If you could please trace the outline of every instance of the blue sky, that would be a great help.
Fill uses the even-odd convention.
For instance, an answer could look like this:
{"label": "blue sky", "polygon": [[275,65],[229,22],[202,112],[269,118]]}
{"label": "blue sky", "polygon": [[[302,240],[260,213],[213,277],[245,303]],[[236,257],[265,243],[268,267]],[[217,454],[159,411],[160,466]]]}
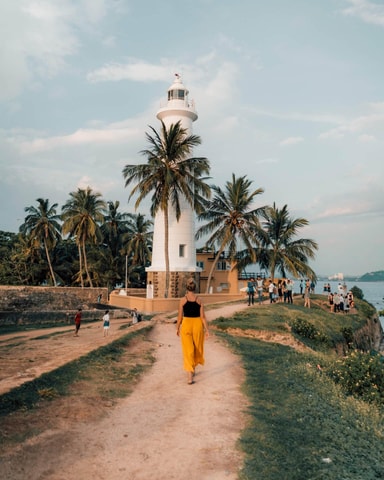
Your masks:
{"label": "blue sky", "polygon": [[[196,154],[210,159],[212,183],[223,186],[233,173],[250,177],[255,188],[263,187],[266,193],[257,197],[258,206],[275,203],[280,208],[287,204],[292,217],[305,217],[311,223],[301,234],[318,242],[319,250],[312,266],[318,274],[359,274],[384,268],[384,86],[384,1],[370,0],[178,0],[0,0],[0,166],[1,230],[16,232],[25,217],[24,207],[36,204],[37,197],[47,198],[61,208],[73,190],[90,186],[107,200],[119,200],[123,211],[134,211],[122,175],[124,164],[145,162],[139,151],[146,147],[145,134],[149,125],[159,127],[156,114],[176,73],[180,73],[200,116],[193,129],[203,140]],[[144,203],[139,212],[148,213]]]}

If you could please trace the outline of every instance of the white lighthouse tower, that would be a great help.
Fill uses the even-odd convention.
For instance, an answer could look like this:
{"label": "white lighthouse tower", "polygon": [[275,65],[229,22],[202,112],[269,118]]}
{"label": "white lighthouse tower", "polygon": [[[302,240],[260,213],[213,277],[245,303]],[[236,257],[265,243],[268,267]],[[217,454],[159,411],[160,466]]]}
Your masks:
{"label": "white lighthouse tower", "polygon": [[[170,298],[180,297],[184,291],[185,281],[191,276],[197,276],[201,269],[196,266],[194,211],[185,199],[180,198],[181,214],[178,221],[173,206],[169,204],[169,242]],[[167,104],[157,112],[157,118],[163,121],[167,129],[172,125],[180,121],[181,127],[186,130],[188,135],[192,135],[192,123],[198,118],[193,101],[189,101],[188,96],[189,92],[182,82],[180,75],[175,74],[174,83],[169,87]],[[147,297],[165,297],[165,243],[164,212],[158,211],[154,220],[154,227],[152,261],[151,266],[147,268]]]}

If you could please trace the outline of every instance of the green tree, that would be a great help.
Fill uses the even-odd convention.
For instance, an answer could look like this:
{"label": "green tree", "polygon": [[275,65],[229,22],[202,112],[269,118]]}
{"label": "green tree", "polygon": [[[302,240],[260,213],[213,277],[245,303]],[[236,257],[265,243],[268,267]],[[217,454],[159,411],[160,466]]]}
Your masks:
{"label": "green tree", "polygon": [[286,204],[282,209],[278,209],[274,203],[272,207],[268,207],[263,213],[262,230],[256,231],[256,238],[259,245],[257,252],[258,262],[261,268],[269,270],[271,276],[273,281],[276,269],[279,271],[284,278],[288,272],[295,277],[304,276],[316,281],[316,273],[308,266],[308,259],[315,259],[315,252],[318,248],[317,244],[313,239],[297,238],[299,230],[310,223],[304,218],[291,218]]}
{"label": "green tree", "polygon": [[41,247],[36,245],[34,239],[29,236],[19,233],[15,242],[12,251],[10,259],[17,280],[16,280],[15,284],[35,285],[40,285],[46,278],[46,271],[44,268],[48,263],[42,259],[41,251],[42,253]]}
{"label": "green tree", "polygon": [[140,153],[147,157],[147,164],[126,165],[123,170],[126,188],[130,183],[137,182],[130,194],[129,198],[137,194],[135,209],[147,195],[152,192],[150,212],[153,217],[160,211],[164,214],[164,251],[166,278],[165,297],[169,297],[169,214],[172,209],[178,221],[181,215],[181,206],[184,199],[197,213],[202,211],[204,201],[210,194],[209,187],[202,176],[209,173],[209,163],[207,159],[202,157],[190,157],[193,148],[201,143],[200,137],[193,135],[188,135],[186,129],[182,128],[180,122],[173,124],[168,129],[162,121],[160,134],[151,126],[152,135],[146,132],[146,138],[150,147]]}
{"label": "green tree", "polygon": [[127,256],[129,263],[129,267],[130,275],[134,275],[136,283],[141,284],[145,281],[145,267],[150,264],[152,252],[152,241],[153,233],[152,228],[153,224],[152,220],[146,219],[145,215],[140,214],[129,214],[130,219],[128,223],[128,233],[125,234],[123,238],[124,242],[122,253]]}
{"label": "green tree", "polygon": [[217,186],[212,186],[213,198],[207,204],[205,209],[198,217],[200,221],[207,221],[207,223],[201,226],[196,233],[196,238],[198,239],[206,235],[210,235],[206,242],[208,248],[218,249],[208,277],[206,291],[208,294],[214,269],[220,257],[224,250],[228,250],[229,259],[236,264],[238,257],[238,248],[245,247],[251,263],[256,262],[256,255],[254,245],[254,232],[260,229],[259,217],[266,207],[254,208],[254,201],[256,196],[261,194],[265,191],[261,188],[251,191],[250,189],[253,182],[244,176],[236,178],[235,174],[232,174],[232,180],[226,182],[224,190]]}
{"label": "green tree", "polygon": [[85,271],[86,278],[90,287],[94,287],[88,267],[86,247],[87,243],[91,243],[96,244],[101,241],[102,237],[99,225],[104,221],[103,211],[106,209],[106,202],[101,198],[101,194],[97,192],[93,192],[91,188],[87,187],[86,189],[79,189],[75,192],[70,192],[70,198],[62,208],[62,215],[63,223],[62,230],[64,235],[68,234],[70,237],[74,237],[78,247],[79,259],[79,268],[78,281],[80,281],[82,287],[84,287],[83,268]]}
{"label": "green tree", "polygon": [[120,201],[114,201],[107,202],[108,207],[104,213],[104,219],[101,227],[101,231],[103,235],[103,240],[109,247],[114,258],[117,258],[119,254],[119,250],[123,247],[123,236],[128,232],[129,228],[130,214],[119,211]]}
{"label": "green tree", "polygon": [[0,285],[15,285],[19,283],[19,276],[20,274],[19,265],[15,263],[14,259],[12,258],[15,254],[18,243],[18,237],[22,235],[11,232],[0,231]]}
{"label": "green tree", "polygon": [[28,214],[20,228],[20,232],[30,238],[36,247],[43,246],[48,264],[50,273],[54,286],[57,286],[55,275],[53,269],[50,255],[50,251],[61,237],[61,227],[59,222],[60,216],[56,214],[57,203],[50,206],[48,199],[37,198],[38,207],[30,206],[24,209]]}

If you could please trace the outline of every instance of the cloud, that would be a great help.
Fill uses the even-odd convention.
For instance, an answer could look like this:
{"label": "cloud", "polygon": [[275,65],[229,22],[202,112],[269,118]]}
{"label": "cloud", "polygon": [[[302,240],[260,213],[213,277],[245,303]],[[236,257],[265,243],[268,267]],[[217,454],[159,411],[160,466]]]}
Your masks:
{"label": "cloud", "polygon": [[338,222],[342,220],[373,217],[374,218],[383,217],[384,213],[384,199],[382,195],[382,188],[380,183],[381,179],[364,176],[364,172],[361,173],[359,186],[351,189],[346,192],[336,192],[332,195],[327,194],[327,197],[317,198],[315,203],[310,207],[317,211],[313,217],[313,222],[321,222],[325,220]]}
{"label": "cloud", "polygon": [[131,80],[140,82],[157,81],[162,81],[169,80],[169,72],[173,70],[176,71],[176,67],[172,67],[164,61],[164,65],[154,65],[144,61],[133,59],[124,64],[120,63],[110,63],[100,68],[88,73],[86,78],[91,83],[106,82],[126,80]]}
{"label": "cloud", "polygon": [[321,123],[334,124],[338,125],[346,119],[341,116],[330,114],[312,113],[290,112],[280,112],[270,111],[258,108],[248,108],[248,111],[254,114],[254,115],[263,116],[280,120],[286,120],[307,122],[314,123]]}
{"label": "cloud", "polygon": [[375,136],[366,134],[363,134],[358,137],[358,141],[366,143],[371,142],[375,140]]}
{"label": "cloud", "polygon": [[[360,134],[359,139],[362,141],[371,141],[376,137],[371,133],[377,130],[379,136],[384,127],[384,104],[380,102],[368,104],[369,112],[363,115],[361,115],[343,122],[337,127],[322,133],[319,136],[320,139],[338,139],[350,134]],[[367,131],[371,132],[367,133]]]}
{"label": "cloud", "polygon": [[40,79],[54,76],[65,67],[65,59],[76,52],[79,44],[71,24],[73,12],[69,1],[58,2],[21,0],[17,2],[13,0],[1,0],[0,5],[0,16],[3,20],[0,32],[0,42],[2,46],[0,50],[0,60],[3,72],[0,78],[0,100],[9,100],[18,96],[24,89]]}
{"label": "cloud", "polygon": [[372,2],[368,0],[347,0],[351,7],[345,8],[342,12],[344,15],[356,17],[360,19],[364,22],[370,24],[378,25],[384,27],[384,6]]}
{"label": "cloud", "polygon": [[88,144],[92,145],[111,144],[113,145],[130,142],[133,138],[142,137],[143,133],[141,129],[125,126],[112,125],[105,128],[93,129],[79,129],[71,134],[58,136],[46,137],[40,137],[22,141],[18,143],[19,150],[23,154],[29,154],[56,149],[62,147],[71,147]]}
{"label": "cloud", "polygon": [[102,20],[107,13],[113,6],[106,0],[0,0],[0,18],[2,19],[0,33],[0,60],[2,71],[0,78],[0,101],[9,101],[20,95],[24,90],[33,87],[49,78],[55,77],[61,72],[68,68],[68,60],[80,50],[81,44],[80,36],[84,31],[91,32],[95,25]]}
{"label": "cloud", "polygon": [[280,142],[280,145],[283,146],[288,146],[295,145],[304,141],[304,138],[302,137],[288,137]]}

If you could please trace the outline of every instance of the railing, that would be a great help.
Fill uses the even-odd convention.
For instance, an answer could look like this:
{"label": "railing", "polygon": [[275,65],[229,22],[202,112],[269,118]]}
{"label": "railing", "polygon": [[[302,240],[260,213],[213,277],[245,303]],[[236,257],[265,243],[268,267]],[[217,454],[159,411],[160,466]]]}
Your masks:
{"label": "railing", "polygon": [[262,278],[264,281],[267,277],[266,274],[263,272],[256,273],[254,272],[239,272],[238,275],[238,280],[248,280],[252,278],[256,279],[258,276]]}

